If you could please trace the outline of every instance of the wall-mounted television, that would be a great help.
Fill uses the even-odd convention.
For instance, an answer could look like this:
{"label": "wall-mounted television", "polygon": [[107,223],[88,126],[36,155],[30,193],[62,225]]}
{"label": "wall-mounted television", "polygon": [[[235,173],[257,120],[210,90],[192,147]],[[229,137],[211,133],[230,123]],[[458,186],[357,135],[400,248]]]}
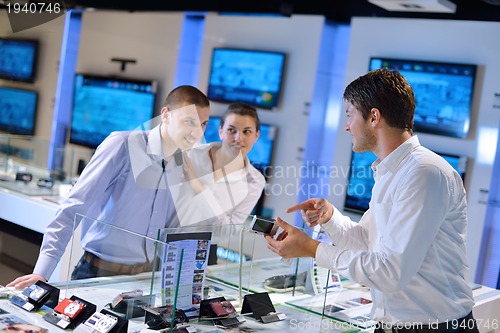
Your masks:
{"label": "wall-mounted television", "polygon": [[414,90],[416,101],[416,107],[414,121],[414,131],[460,138],[464,138],[469,134],[475,78],[477,65],[469,64],[448,63],[382,58],[371,58],[369,69],[372,70],[386,67],[390,69],[397,69],[408,81]]}
{"label": "wall-mounted television", "polygon": [[34,40],[14,39],[0,38],[0,79],[29,82],[34,82],[36,70],[36,65],[38,53],[38,41]]}
{"label": "wall-mounted television", "polygon": [[244,102],[260,108],[271,109],[278,105],[281,92],[282,82],[285,65],[286,53],[278,52],[240,49],[226,48],[214,48],[212,58],[208,89],[208,97],[210,100],[229,103],[234,102]]}
{"label": "wall-mounted television", "polygon": [[[266,124],[261,124],[260,129],[260,134],[259,138],[255,143],[247,157],[254,166],[261,171],[264,172],[267,167],[271,165],[274,143],[275,141],[277,128],[275,126]],[[220,142],[219,131],[220,121],[220,117],[212,117],[211,116],[205,131],[205,140],[207,143],[214,142]]]}
{"label": "wall-mounted television", "polygon": [[0,87],[0,130],[14,134],[23,135],[34,135],[37,109],[37,92],[28,90],[3,87]]}
{"label": "wall-mounted television", "polygon": [[[373,170],[371,169],[371,165],[377,158],[372,152],[352,152],[351,166],[348,178],[348,184],[344,206],[345,210],[361,213],[365,212],[369,207],[369,203],[371,199],[372,189],[374,185]],[[436,153],[447,161],[458,173],[464,180],[467,164],[467,157],[441,153]]]}
{"label": "wall-mounted television", "polygon": [[157,81],[140,80],[101,76],[86,74],[76,74],[69,142],[75,144],[95,148],[113,131],[133,130],[145,122],[153,118],[155,105],[155,98],[157,90]]}

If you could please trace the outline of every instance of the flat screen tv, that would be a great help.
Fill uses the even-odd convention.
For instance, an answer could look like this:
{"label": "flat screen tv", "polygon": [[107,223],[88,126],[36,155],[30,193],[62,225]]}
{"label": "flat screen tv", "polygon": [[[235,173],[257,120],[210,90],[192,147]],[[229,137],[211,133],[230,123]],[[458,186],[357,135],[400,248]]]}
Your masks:
{"label": "flat screen tv", "polygon": [[34,82],[36,70],[36,66],[38,51],[38,41],[34,40],[12,39],[0,38],[0,79],[14,80],[15,81]]}
{"label": "flat screen tv", "polygon": [[28,90],[3,87],[0,87],[0,130],[13,134],[24,135],[34,135],[37,110],[37,92]]}
{"label": "flat screen tv", "polygon": [[[345,210],[361,213],[365,212],[369,207],[369,203],[371,199],[371,195],[374,184],[373,171],[371,168],[371,164],[376,160],[376,156],[370,152],[366,152],[360,153],[356,152],[352,152],[351,167],[348,178],[348,184],[344,206]],[[458,173],[464,179],[466,171],[467,162],[467,158],[460,156],[440,153],[436,153],[447,161]]]}
{"label": "flat screen tv", "polygon": [[[267,167],[271,165],[274,143],[277,129],[275,126],[261,123],[259,139],[255,143],[251,150],[248,154],[248,158],[253,165],[263,173]],[[207,143],[214,142],[220,142],[219,131],[220,121],[220,117],[212,117],[211,116],[205,131],[205,140]]]}
{"label": "flat screen tv", "polygon": [[285,65],[285,54],[280,52],[225,48],[214,48],[213,50],[208,89],[208,98],[214,101],[227,102],[244,102],[260,108],[271,109],[277,106],[280,98],[283,74]]}
{"label": "flat screen tv", "polygon": [[460,138],[467,137],[470,125],[475,78],[477,66],[472,64],[447,63],[383,58],[371,58],[369,69],[372,70],[386,67],[390,69],[397,69],[408,81],[414,90],[416,101],[416,107],[414,121],[414,131]]}
{"label": "flat screen tv", "polygon": [[70,132],[70,143],[96,148],[112,131],[133,130],[145,122],[153,118],[157,85],[156,81],[139,80],[91,75],[87,74],[76,74]]}

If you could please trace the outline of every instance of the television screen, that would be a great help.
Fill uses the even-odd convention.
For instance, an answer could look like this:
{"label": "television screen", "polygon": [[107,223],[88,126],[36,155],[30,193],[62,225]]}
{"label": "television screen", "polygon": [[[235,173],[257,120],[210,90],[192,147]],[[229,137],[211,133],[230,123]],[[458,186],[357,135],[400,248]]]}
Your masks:
{"label": "television screen", "polygon": [[[273,125],[261,124],[259,139],[255,143],[251,150],[248,154],[248,158],[252,164],[259,170],[264,171],[271,163],[274,142],[277,128]],[[207,143],[214,142],[220,142],[219,132],[220,118],[211,116],[205,131],[205,139]]]}
{"label": "television screen", "polygon": [[124,79],[83,74],[76,74],[70,134],[70,143],[82,145],[92,148],[96,148],[112,131],[133,130],[145,122],[153,118],[155,98],[157,87],[156,81]]}
{"label": "television screen", "polygon": [[37,102],[37,92],[26,90],[0,87],[0,130],[19,135],[34,135],[35,124],[36,120]]}
{"label": "television screen", "polygon": [[30,40],[12,39],[0,38],[0,79],[4,79],[28,82],[33,82],[35,77],[37,55],[38,53],[38,42],[35,40]]}
{"label": "television screen", "polygon": [[386,67],[390,69],[397,69],[408,81],[414,90],[416,101],[416,107],[414,121],[414,131],[460,138],[465,138],[469,131],[476,69],[477,65],[419,61],[381,58],[370,58],[370,70]]}
{"label": "television screen", "polygon": [[[369,208],[369,204],[371,197],[372,189],[374,185],[373,170],[371,169],[371,165],[377,158],[372,152],[365,152],[361,153],[357,152],[352,152],[351,167],[348,179],[348,184],[344,206],[345,210],[353,211],[363,213]],[[465,175],[468,158],[449,154],[437,153],[447,161],[459,174],[463,179]]]}
{"label": "television screen", "polygon": [[208,94],[208,98],[215,101],[228,102],[244,102],[261,108],[270,109],[277,106],[279,99],[285,62],[285,53],[276,52],[223,48],[214,48],[212,56],[211,70],[209,79]]}

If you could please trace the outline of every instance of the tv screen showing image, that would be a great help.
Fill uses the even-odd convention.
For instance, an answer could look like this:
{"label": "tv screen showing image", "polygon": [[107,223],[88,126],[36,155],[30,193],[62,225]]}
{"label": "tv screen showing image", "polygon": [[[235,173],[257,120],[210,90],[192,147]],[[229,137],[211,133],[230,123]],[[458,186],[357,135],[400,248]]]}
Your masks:
{"label": "tv screen showing image", "polygon": [[[346,193],[346,197],[344,205],[345,210],[362,213],[369,209],[369,203],[371,199],[372,189],[374,185],[373,171],[371,167],[372,163],[377,159],[373,153],[369,152],[352,152],[351,167],[348,178],[348,184]],[[457,171],[460,176],[464,179],[467,165],[467,157],[441,153],[436,153],[442,157]]]}
{"label": "tv screen showing image", "polygon": [[371,58],[369,69],[372,70],[386,67],[390,69],[397,69],[408,81],[414,90],[416,101],[416,107],[414,121],[414,131],[460,138],[467,137],[469,130],[472,111],[472,103],[477,66],[472,64],[446,63],[382,58]]}
{"label": "tv screen showing image", "polygon": [[[261,123],[259,139],[255,143],[247,157],[252,164],[254,166],[258,169],[263,172],[267,167],[271,165],[274,143],[276,136],[276,132],[277,128],[275,126]],[[220,117],[210,117],[210,118],[205,131],[205,141],[208,143],[221,141],[219,135]]]}
{"label": "tv screen showing image", "polygon": [[116,131],[132,130],[149,120],[153,118],[157,85],[156,81],[125,79],[84,74],[76,74],[70,134],[70,143],[96,148],[111,132]]}
{"label": "tv screen showing image", "polygon": [[34,135],[37,109],[37,92],[21,89],[17,89],[4,87],[0,87],[0,130],[13,134],[22,135]]}
{"label": "tv screen showing image", "polygon": [[34,82],[36,69],[36,64],[38,52],[38,41],[34,40],[10,39],[0,38],[0,79],[29,82]]}
{"label": "tv screen showing image", "polygon": [[277,106],[280,98],[283,74],[285,65],[285,54],[280,52],[276,52],[252,50],[225,48],[214,48],[212,56],[211,69],[209,78],[208,97],[210,100],[223,102],[244,102],[260,108],[271,109]]}

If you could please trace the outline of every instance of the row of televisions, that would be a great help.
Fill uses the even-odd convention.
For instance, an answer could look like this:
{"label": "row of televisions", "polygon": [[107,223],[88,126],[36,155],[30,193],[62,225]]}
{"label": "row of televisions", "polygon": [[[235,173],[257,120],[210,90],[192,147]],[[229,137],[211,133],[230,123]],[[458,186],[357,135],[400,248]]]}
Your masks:
{"label": "row of televisions", "polygon": [[[133,129],[153,118],[158,87],[157,81],[110,77],[81,73],[76,73],[74,80],[74,90],[69,139],[70,143],[96,148],[112,131]],[[407,79],[414,89],[417,102],[414,131],[460,138],[467,137],[470,126],[476,69],[476,65],[372,57],[369,63],[369,70],[385,67],[399,70]],[[273,109],[278,105],[282,89],[285,67],[286,53],[280,52],[216,47],[213,51],[207,93],[210,100],[230,103],[235,101],[244,102],[263,109]],[[37,93],[28,90],[0,87],[0,130],[18,134],[33,135],[36,117]],[[36,41],[0,39],[0,79],[34,82],[38,45]],[[249,156],[250,160],[262,170],[270,165],[277,127],[263,124],[261,135]],[[218,141],[218,118],[212,117],[206,132],[206,142]],[[354,183],[357,179],[349,179]],[[361,194],[360,202],[364,200]],[[353,156],[353,163],[357,161]]]}
{"label": "row of televisions", "polygon": [[[467,137],[470,127],[476,70],[477,66],[470,64],[444,63],[374,57],[370,59],[369,70],[385,67],[399,70],[408,80],[414,89],[417,102],[415,117],[414,131],[460,138]],[[125,130],[133,128],[154,116],[157,81],[128,79],[76,73],[70,141],[94,148],[113,130]],[[265,109],[272,109],[277,106],[281,94],[286,55],[282,52],[237,49],[233,48],[215,48],[213,51],[207,93],[210,100],[224,102],[243,102]],[[38,41],[0,39],[0,79],[6,79],[30,82],[34,80]],[[15,103],[12,98],[4,97],[13,90],[3,89],[1,104],[2,117],[0,129],[12,131],[20,130],[24,134],[32,134],[36,110],[36,93],[27,91],[17,91],[17,96],[27,96],[25,103]],[[12,115],[11,107],[26,117],[25,124],[16,123],[23,117]],[[112,111],[118,106],[122,108],[119,117]],[[6,121],[13,125],[6,129]],[[28,125],[31,118],[33,126]]]}

